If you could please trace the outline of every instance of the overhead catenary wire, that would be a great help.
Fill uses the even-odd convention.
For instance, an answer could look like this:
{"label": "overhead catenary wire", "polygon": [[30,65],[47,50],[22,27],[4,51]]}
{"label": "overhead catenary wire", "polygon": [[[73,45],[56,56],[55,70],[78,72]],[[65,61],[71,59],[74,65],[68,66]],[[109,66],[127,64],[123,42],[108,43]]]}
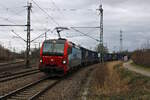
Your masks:
{"label": "overhead catenary wire", "polygon": [[[80,30],[76,31],[76,32],[82,33],[84,37],[85,36],[89,37],[97,41],[98,40],[93,38],[93,37],[86,34],[87,35],[83,34],[84,33],[80,31],[80,32],[78,31]],[[42,9],[39,5],[38,8],[40,7],[42,11],[47,14],[50,19],[52,17],[54,19],[51,15],[51,17],[50,17],[48,12],[45,12],[47,11],[43,9],[43,11]],[[44,33],[39,36],[38,36],[35,40],[39,39],[37,38],[40,37],[44,35],[46,33]],[[59,24],[58,22],[58,25],[56,21],[56,23],[58,26]],[[32,40],[33,42],[34,40],[34,39]],[[36,0],[31,0],[34,1]],[[34,4],[35,4],[35,3],[34,2]],[[36,4],[37,4],[37,3],[36,2]],[[54,21],[55,21],[56,20],[54,20]]]}
{"label": "overhead catenary wire", "polygon": [[[21,9],[21,10],[17,12],[12,12],[11,10],[11,14],[12,13],[15,15],[20,16],[20,14],[24,12],[26,9],[25,8]],[[10,18],[9,16],[8,18]],[[9,9],[8,10],[9,12]],[[11,17],[12,17],[12,16],[11,15]],[[22,17],[22,16],[21,15],[21,17]]]}
{"label": "overhead catenary wire", "polygon": [[80,37],[84,37],[86,35],[79,35],[77,36],[65,36],[68,38],[73,38]]}
{"label": "overhead catenary wire", "polygon": [[98,42],[99,42],[99,40],[94,38],[94,37],[91,36],[87,34],[76,29],[72,27],[70,28],[73,29],[73,30],[82,34]]}
{"label": "overhead catenary wire", "polygon": [[27,25],[9,25],[7,24],[3,25],[5,24],[0,24],[0,26],[21,26],[19,27],[24,26],[29,26]]}
{"label": "overhead catenary wire", "polygon": [[2,11],[6,10],[12,12],[10,13],[14,13],[18,14],[15,12],[16,10],[14,12],[14,8],[18,9],[17,10],[21,8],[25,9],[24,8],[24,6],[19,6],[21,7],[16,6],[18,7],[14,7],[9,8],[2,4],[0,4],[0,7],[4,10]]}
{"label": "overhead catenary wire", "polygon": [[[33,10],[31,12],[33,17],[36,21],[37,23],[37,20],[40,24],[40,21],[36,15]],[[39,29],[37,24],[34,25],[33,23],[32,26],[34,26],[38,32],[38,28]],[[44,32],[46,28],[42,25],[43,30]],[[41,29],[41,26],[40,27]]]}
{"label": "overhead catenary wire", "polygon": [[14,34],[25,42],[28,42],[20,36],[18,35],[20,34],[18,34],[13,30],[10,31],[14,33]]}
{"label": "overhead catenary wire", "polygon": [[[21,7],[15,7],[15,8],[19,8],[19,11],[17,13],[16,10],[14,11],[12,10],[12,8],[9,8],[1,4],[0,4],[2,6],[2,8],[5,8],[7,10],[7,14],[8,12],[13,13],[16,16],[17,15],[17,16],[21,16],[22,17],[20,14],[22,13],[23,11],[25,11],[25,8],[24,7],[22,7],[23,9],[20,10]],[[10,23],[15,23],[14,22],[10,20],[10,17],[12,19],[12,16],[9,16],[7,18],[3,18],[5,20],[7,21],[8,20]],[[15,17],[14,19],[16,19]],[[18,10],[18,9],[17,9]],[[1,17],[2,18],[2,17]]]}
{"label": "overhead catenary wire", "polygon": [[32,40],[30,41],[32,42],[36,40],[42,36],[46,34],[45,33],[49,32],[50,30],[52,33],[51,29],[48,29],[47,31],[41,34]]}
{"label": "overhead catenary wire", "polygon": [[[16,35],[15,39],[16,38],[18,38],[24,41],[24,42],[28,42],[17,33],[13,30],[10,31]],[[41,37],[43,34],[44,36],[44,33],[42,34],[36,38],[32,40],[31,39],[31,43],[34,43],[34,41]],[[49,30],[48,29],[48,31],[49,31]]]}
{"label": "overhead catenary wire", "polygon": [[57,10],[57,11],[61,13],[58,13],[62,16],[63,15],[64,20],[65,18],[65,16],[60,9],[56,4],[54,1],[55,0],[51,0],[52,2],[52,3]]}
{"label": "overhead catenary wire", "polygon": [[[13,25],[9,25],[12,26],[25,26],[23,25],[17,25],[17,23],[13,21],[12,20],[12,16],[5,18],[4,17],[0,17],[0,19],[1,19],[10,23],[15,24]],[[15,11],[14,14],[20,16],[19,14],[23,12],[25,9],[24,9],[20,11],[16,13]],[[7,25],[0,25],[1,26],[9,26]],[[5,6],[5,8],[6,8],[6,7]]]}
{"label": "overhead catenary wire", "polygon": [[0,19],[1,19],[13,24],[17,24],[16,23],[8,19],[9,18],[0,17]]}
{"label": "overhead catenary wire", "polygon": [[83,27],[71,27],[74,28],[98,28],[99,29],[101,27],[86,27],[88,26],[85,27],[81,26]]}
{"label": "overhead catenary wire", "polygon": [[56,25],[60,26],[58,22],[56,22],[54,18],[51,16],[49,16],[51,15],[47,12],[36,3],[35,0],[31,0],[36,6],[48,16]]}
{"label": "overhead catenary wire", "polygon": [[[73,35],[71,36],[65,36],[68,38],[73,38],[76,37],[74,38],[79,37],[84,37],[86,35]],[[90,35],[92,31],[93,33],[93,27],[92,30],[91,30],[87,33],[85,34],[89,35],[90,32]],[[95,29],[94,28],[94,30],[95,30]]]}
{"label": "overhead catenary wire", "polygon": [[[26,10],[25,9],[21,10],[18,12],[14,12],[14,15],[16,16],[23,17],[19,14],[24,13],[22,12]],[[12,16],[6,18],[9,19],[11,18],[12,20],[12,17]],[[15,18],[13,18],[13,19],[17,19]]]}
{"label": "overhead catenary wire", "polygon": [[[39,8],[52,19],[53,22],[59,26],[60,26],[54,19],[53,17],[48,14],[50,13],[48,13],[35,2],[35,0],[30,0],[33,1],[34,4]],[[58,8],[53,0],[51,0],[54,6],[58,9],[60,8]],[[85,36],[88,36],[93,39],[97,41],[97,39],[95,39],[92,37],[88,35]],[[59,10],[57,11],[61,12]],[[40,35],[41,36],[44,34]],[[76,29],[76,31],[77,31],[77,30]],[[79,30],[78,29],[78,31],[79,31]]]}
{"label": "overhead catenary wire", "polygon": [[86,9],[81,9],[83,10],[74,8],[66,9],[67,8],[57,9],[47,8],[48,10],[53,11],[59,11],[63,12],[61,11],[67,12],[68,11],[72,12],[79,11],[95,11],[93,9],[89,9],[91,8],[84,10]]}

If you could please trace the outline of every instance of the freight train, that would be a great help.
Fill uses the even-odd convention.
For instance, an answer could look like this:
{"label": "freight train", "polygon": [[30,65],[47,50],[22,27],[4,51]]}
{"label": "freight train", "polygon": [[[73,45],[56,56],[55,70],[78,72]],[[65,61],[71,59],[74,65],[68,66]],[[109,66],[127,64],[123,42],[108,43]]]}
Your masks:
{"label": "freight train", "polygon": [[103,58],[105,62],[107,61],[111,61],[122,60],[125,55],[119,54],[121,53],[108,53],[104,54]]}
{"label": "freight train", "polygon": [[62,39],[62,38],[60,39],[53,39],[44,41],[41,48],[40,53],[40,58],[39,69],[43,72],[49,75],[54,76],[61,76],[66,74],[74,69],[76,69],[80,66],[82,66],[90,64],[98,63],[99,61],[98,53],[94,51],[89,50],[83,47],[77,46],[77,45],[73,43],[68,41],[67,39]]}

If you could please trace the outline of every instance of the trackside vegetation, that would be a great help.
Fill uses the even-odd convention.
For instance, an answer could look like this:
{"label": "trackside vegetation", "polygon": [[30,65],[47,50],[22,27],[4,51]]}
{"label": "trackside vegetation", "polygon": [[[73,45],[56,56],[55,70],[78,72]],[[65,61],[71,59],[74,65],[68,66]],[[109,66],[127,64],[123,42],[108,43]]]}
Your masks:
{"label": "trackside vegetation", "polygon": [[95,72],[93,75],[93,79],[91,82],[90,92],[88,96],[89,100],[149,100],[150,96],[150,78],[148,77],[143,76],[134,72],[129,71],[122,67],[122,62],[110,62],[103,65],[102,65],[95,70]]}

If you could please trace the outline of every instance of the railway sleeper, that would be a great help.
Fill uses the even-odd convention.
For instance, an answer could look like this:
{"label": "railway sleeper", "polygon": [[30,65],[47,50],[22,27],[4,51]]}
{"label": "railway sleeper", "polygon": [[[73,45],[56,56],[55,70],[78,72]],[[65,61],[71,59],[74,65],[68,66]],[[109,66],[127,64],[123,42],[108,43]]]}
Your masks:
{"label": "railway sleeper", "polygon": [[28,93],[24,93],[20,94],[15,95],[19,97],[22,96],[29,96],[30,94],[31,93],[26,94]]}
{"label": "railway sleeper", "polygon": [[34,94],[30,95],[32,94],[28,95],[24,95],[23,94],[19,95],[13,96],[11,97],[12,99],[21,100],[23,99],[28,100],[26,99],[30,97]]}
{"label": "railway sleeper", "polygon": [[13,97],[11,98],[10,99],[10,100],[14,99],[15,100],[27,100],[27,98],[25,97],[20,97],[22,98],[18,97]]}
{"label": "railway sleeper", "polygon": [[19,93],[21,94],[17,94],[14,96],[19,97],[23,97],[21,96],[25,97],[27,96],[27,97],[33,94],[30,92],[28,93],[30,94]]}
{"label": "railway sleeper", "polygon": [[24,99],[27,100],[27,98],[29,98],[36,94],[36,93],[41,92],[39,91],[45,88],[46,87],[41,87],[37,89],[31,89],[33,90],[29,89],[25,90],[25,93],[24,91],[19,94],[15,94],[17,95],[10,97],[13,99],[22,100],[23,97],[23,99],[24,100]]}

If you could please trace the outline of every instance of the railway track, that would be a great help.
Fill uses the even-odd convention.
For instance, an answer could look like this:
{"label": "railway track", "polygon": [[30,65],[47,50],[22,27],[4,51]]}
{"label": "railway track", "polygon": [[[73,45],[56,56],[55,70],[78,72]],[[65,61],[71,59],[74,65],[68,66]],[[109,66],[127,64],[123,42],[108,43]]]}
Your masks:
{"label": "railway track", "polygon": [[0,79],[3,78],[12,76],[25,73],[30,72],[37,70],[39,69],[28,69],[30,70],[26,70],[15,72],[14,73],[8,72],[0,73]]}
{"label": "railway track", "polygon": [[29,84],[25,86],[15,90],[9,93],[2,96],[0,96],[0,100],[35,100],[39,97],[45,92],[53,87],[61,81],[63,79],[55,80],[57,79],[53,80],[50,80],[49,77],[46,77],[42,79],[35,82]]}
{"label": "railway track", "polygon": [[11,63],[0,64],[0,73],[5,72],[10,72],[8,71],[12,72],[10,71],[20,68],[24,68],[25,66],[25,62],[23,61],[19,61]]}
{"label": "railway track", "polygon": [[11,80],[18,78],[19,78],[30,75],[38,73],[39,73],[41,72],[37,69],[33,69],[33,70],[24,71],[12,74],[4,76],[1,76],[0,78],[0,82],[3,82]]}
{"label": "railway track", "polygon": [[[29,69],[31,70],[25,69],[25,65],[26,67],[24,60],[19,60],[21,61],[11,62],[13,63],[8,63],[0,64],[0,81],[1,79],[1,78],[15,76],[13,75],[21,74],[32,71],[34,70]],[[24,72],[15,72],[17,71],[20,70],[20,71],[23,70],[27,70]],[[37,65],[33,64],[31,64],[30,68],[31,66],[31,68]]]}
{"label": "railway track", "polygon": [[24,60],[20,60],[22,61],[10,62],[12,63],[6,63],[0,64],[0,67],[7,66],[8,65],[20,63],[24,62]]}

